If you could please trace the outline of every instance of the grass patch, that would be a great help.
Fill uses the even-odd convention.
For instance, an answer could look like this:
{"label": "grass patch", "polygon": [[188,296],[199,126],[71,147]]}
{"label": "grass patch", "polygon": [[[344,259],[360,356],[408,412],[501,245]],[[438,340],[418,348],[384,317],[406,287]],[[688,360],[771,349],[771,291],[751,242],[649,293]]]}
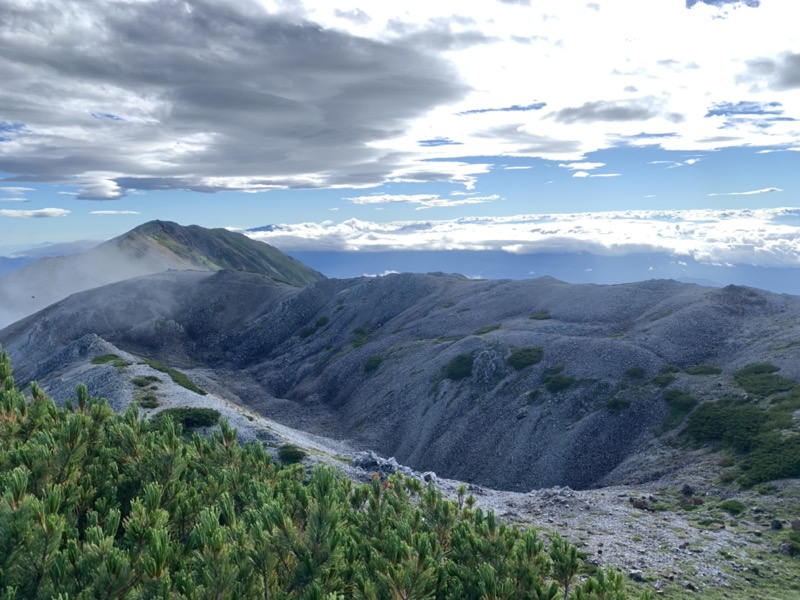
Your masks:
{"label": "grass patch", "polygon": [[169,418],[187,428],[209,427],[217,424],[221,416],[219,412],[213,409],[208,408],[188,407],[173,408],[166,409],[153,416],[152,421],[158,424]]}
{"label": "grass patch", "polygon": [[472,373],[472,369],[474,361],[474,356],[471,354],[462,354],[457,356],[444,367],[443,372],[443,376],[447,379],[457,381],[469,377]]}
{"label": "grass patch", "polygon": [[107,364],[111,364],[117,368],[123,368],[131,365],[132,363],[121,358],[117,355],[113,354],[105,354],[107,355],[96,356],[91,359],[91,364],[98,365]]}
{"label": "grass patch", "polygon": [[751,394],[763,397],[782,392],[786,392],[792,390],[797,384],[797,383],[775,374],[780,369],[774,365],[767,363],[754,363],[745,366],[734,374],[733,379],[742,389]]}
{"label": "grass patch", "polygon": [[489,333],[498,330],[503,326],[500,324],[492,324],[480,328],[475,331],[473,335],[481,335]]}
{"label": "grass patch", "polygon": [[567,389],[573,385],[575,381],[573,377],[561,374],[556,374],[545,377],[545,388],[552,393],[558,393]]}
{"label": "grass patch", "polygon": [[685,372],[690,375],[718,375],[722,373],[722,369],[716,365],[706,364],[698,365],[685,368]]}
{"label": "grass patch", "polygon": [[284,444],[279,447],[278,452],[278,457],[284,465],[295,464],[300,462],[308,455],[305,451],[298,447],[291,444]]}
{"label": "grass patch", "polygon": [[183,373],[155,361],[146,361],[146,364],[155,370],[165,373],[177,384],[200,395],[207,395],[207,392],[196,385]]}
{"label": "grass patch", "polygon": [[364,373],[370,373],[376,371],[380,365],[383,359],[380,355],[371,355],[367,360],[363,368]]}
{"label": "grass patch", "polygon": [[521,370],[529,366],[537,364],[542,360],[543,354],[543,349],[539,347],[525,347],[523,348],[518,348],[513,350],[507,360],[507,364],[516,370]]}
{"label": "grass patch", "polygon": [[155,376],[146,376],[142,377],[136,377],[131,379],[131,383],[137,387],[141,388],[145,388],[151,386],[155,383],[162,383],[161,379]]}
{"label": "grass patch", "polygon": [[531,320],[547,320],[553,318],[548,310],[539,310],[530,315],[529,318]]}

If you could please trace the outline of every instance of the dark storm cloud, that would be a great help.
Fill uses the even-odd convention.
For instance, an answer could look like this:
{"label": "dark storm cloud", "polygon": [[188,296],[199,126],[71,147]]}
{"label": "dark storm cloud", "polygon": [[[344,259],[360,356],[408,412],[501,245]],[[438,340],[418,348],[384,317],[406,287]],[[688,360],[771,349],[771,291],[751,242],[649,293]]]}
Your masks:
{"label": "dark storm cloud", "polygon": [[[467,91],[452,67],[429,50],[481,42],[480,32],[453,33],[442,27],[433,27],[392,42],[381,43],[322,28],[294,17],[270,15],[254,0],[228,4],[207,0],[158,0],[130,3],[97,1],[14,0],[0,18],[0,139],[19,142],[12,156],[0,143],[0,171],[41,181],[88,181],[82,197],[120,197],[128,189],[236,189],[222,178],[264,179],[279,185],[324,185],[328,173],[339,182],[379,183],[391,175],[403,157],[378,150],[368,144],[400,134],[410,120],[443,103],[461,98]],[[219,185],[200,181],[201,176],[220,179]]]}

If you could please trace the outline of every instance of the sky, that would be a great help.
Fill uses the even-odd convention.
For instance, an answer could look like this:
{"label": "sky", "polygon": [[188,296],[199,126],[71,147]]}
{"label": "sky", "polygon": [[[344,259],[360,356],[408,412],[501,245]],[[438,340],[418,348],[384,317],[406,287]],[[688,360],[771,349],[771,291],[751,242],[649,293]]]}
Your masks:
{"label": "sky", "polygon": [[797,0],[490,0],[463,1],[143,0],[3,0],[0,40],[0,257],[41,244],[114,237],[152,218],[240,230],[263,227],[250,235],[286,250],[499,250],[514,254],[581,251],[610,256],[659,251],[713,263],[800,267],[800,35]]}

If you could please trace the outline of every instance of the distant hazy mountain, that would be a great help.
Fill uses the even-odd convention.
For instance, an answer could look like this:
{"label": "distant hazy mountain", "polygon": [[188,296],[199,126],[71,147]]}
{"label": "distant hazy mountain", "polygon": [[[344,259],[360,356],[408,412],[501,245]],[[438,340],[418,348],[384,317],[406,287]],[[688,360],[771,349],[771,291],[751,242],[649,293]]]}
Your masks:
{"label": "distant hazy mountain", "polygon": [[566,282],[607,284],[628,283],[650,279],[673,279],[677,281],[720,287],[731,284],[749,286],[779,293],[800,294],[800,268],[782,267],[759,267],[747,265],[714,265],[695,261],[688,257],[678,257],[667,254],[643,253],[620,256],[601,256],[585,253],[561,253],[515,254],[499,251],[450,251],[339,252],[289,251],[291,255],[329,277],[346,278],[364,275],[378,275],[388,272],[434,272],[459,273],[472,278],[497,279],[526,279],[544,276],[551,276]]}
{"label": "distant hazy mountain", "polygon": [[53,244],[47,243],[18,252],[10,253],[6,256],[0,256],[0,277],[4,276],[38,259],[45,257],[50,257],[65,256],[85,252],[101,243],[100,241],[84,240]]}
{"label": "distant hazy mountain", "polygon": [[74,293],[130,278],[170,270],[188,270],[214,271],[229,269],[261,273],[281,282],[300,286],[322,279],[322,275],[269,245],[254,241],[241,234],[221,229],[207,229],[197,226],[184,227],[171,222],[151,221],[81,254],[41,258],[0,278],[0,328]]}

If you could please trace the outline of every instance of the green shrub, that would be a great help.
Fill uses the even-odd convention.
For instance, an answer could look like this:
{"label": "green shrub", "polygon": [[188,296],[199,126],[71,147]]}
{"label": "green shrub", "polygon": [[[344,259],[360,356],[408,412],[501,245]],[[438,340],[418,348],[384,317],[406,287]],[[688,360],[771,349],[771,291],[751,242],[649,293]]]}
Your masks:
{"label": "green shrub", "polygon": [[516,370],[521,370],[529,366],[539,363],[543,356],[543,352],[542,348],[536,347],[525,347],[523,348],[518,348],[513,350],[507,360],[507,364]]}
{"label": "green shrub", "polygon": [[726,500],[720,503],[720,508],[726,512],[734,516],[741,514],[747,508],[741,501],[730,499],[731,500]]}
{"label": "green shrub", "polygon": [[762,435],[757,446],[740,464],[742,474],[738,480],[747,487],[777,479],[800,477],[800,435],[794,434],[783,436],[778,433],[767,433]]}
{"label": "green shrub", "polygon": [[218,423],[221,415],[218,411],[210,408],[189,407],[168,408],[153,416],[152,421],[159,424],[168,418],[188,429],[192,428],[213,426]]}
{"label": "green shrub", "polygon": [[378,369],[383,359],[380,355],[371,355],[367,360],[365,364],[363,369],[365,373],[370,373]]}
{"label": "green shrub", "polygon": [[674,374],[670,373],[660,373],[651,379],[651,383],[660,387],[666,387],[678,379]]}
{"label": "green shrub", "polygon": [[143,394],[137,401],[138,405],[143,408],[148,409],[152,409],[158,407],[160,404],[157,397],[152,394]]}
{"label": "green shrub", "polygon": [[675,365],[671,364],[665,364],[660,367],[659,372],[661,374],[667,374],[676,373],[680,372],[680,368]]}
{"label": "green shrub", "polygon": [[316,327],[319,328],[326,326],[329,322],[329,317],[325,316],[321,316],[323,317],[318,318],[315,324]]}
{"label": "green shrub", "polygon": [[289,444],[284,444],[279,447],[278,452],[278,456],[283,464],[287,465],[301,462],[308,454],[299,447]]}
{"label": "green shrub", "polygon": [[550,375],[545,377],[545,388],[552,393],[557,393],[567,389],[575,383],[575,378],[565,375],[559,373],[559,374]]}
{"label": "green shrub", "polygon": [[530,315],[528,319],[535,320],[547,320],[553,318],[548,310],[539,310]]}
{"label": "green shrub", "polygon": [[780,368],[768,363],[755,363],[747,365],[735,373],[733,377],[735,382],[743,389],[751,394],[763,397],[777,393],[790,391],[798,384],[775,374]]}
{"label": "green shrub", "polygon": [[298,335],[302,338],[304,339],[309,337],[315,333],[316,332],[316,328],[312,327],[308,327],[301,330]]}
{"label": "green shrub", "polygon": [[697,400],[693,397],[684,391],[675,389],[665,391],[664,398],[669,409],[662,425],[663,431],[668,431],[679,426],[685,417],[697,404]]}
{"label": "green shrub", "polygon": [[207,392],[196,385],[183,373],[152,360],[146,362],[146,364],[155,370],[169,375],[173,382],[183,387],[200,395],[207,395]]}
{"label": "green shrub", "polygon": [[543,400],[542,393],[542,388],[537,388],[530,391],[526,394],[528,404],[535,404],[539,403]]}
{"label": "green shrub", "polygon": [[500,324],[492,324],[480,328],[475,331],[473,335],[481,335],[489,333],[498,330],[503,326]]}
{"label": "green shrub", "polygon": [[606,403],[605,408],[612,414],[616,416],[620,414],[629,408],[631,404],[630,400],[617,398],[613,398]]}
{"label": "green shrub", "polygon": [[692,375],[718,375],[722,373],[722,369],[718,366],[707,364],[702,364],[689,367],[685,369],[685,373]]}
{"label": "green shrub", "polygon": [[762,428],[768,419],[768,414],[763,409],[740,400],[731,398],[725,398],[720,400],[703,404],[689,417],[685,433],[690,438],[699,443],[717,442],[741,452],[747,452],[756,446],[758,436],[762,433]]}
{"label": "green shrub", "polygon": [[646,371],[643,367],[639,366],[629,367],[624,373],[623,376],[630,379],[642,379],[646,376]]}
{"label": "green shrub", "polygon": [[474,356],[471,354],[462,354],[457,356],[444,367],[444,378],[452,380],[460,380],[470,376],[472,373],[472,368],[474,360]]}

